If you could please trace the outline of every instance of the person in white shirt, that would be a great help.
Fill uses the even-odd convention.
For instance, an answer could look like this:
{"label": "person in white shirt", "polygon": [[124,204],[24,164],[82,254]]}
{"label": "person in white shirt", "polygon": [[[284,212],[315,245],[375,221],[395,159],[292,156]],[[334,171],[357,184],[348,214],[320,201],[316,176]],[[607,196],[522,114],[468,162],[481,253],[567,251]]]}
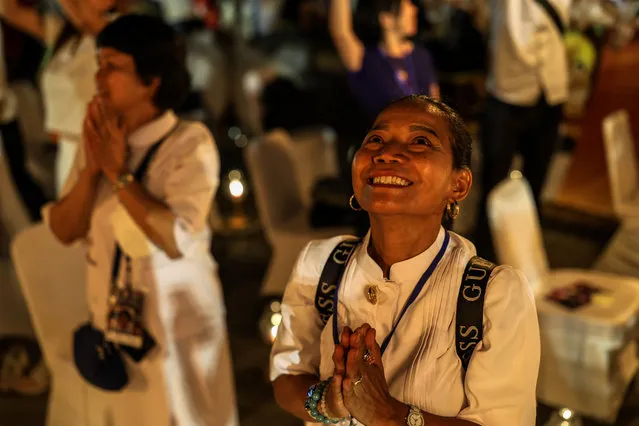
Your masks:
{"label": "person in white shirt", "polygon": [[94,38],[109,22],[113,12],[123,12],[129,9],[130,0],[59,0],[62,16],[48,11],[42,13],[35,7],[26,5],[18,0],[1,0],[0,14],[10,23],[43,43],[47,48],[41,67],[40,82],[45,113],[45,128],[57,143],[58,147],[55,169],[56,192],[59,196],[73,163],[81,138],[83,120],[87,106],[95,92],[93,77],[96,71]]}
{"label": "person in white shirt", "polygon": [[476,228],[476,245],[485,250],[486,256],[492,255],[492,246],[486,211],[486,200],[489,192],[508,175],[514,157],[517,152],[521,153],[524,162],[523,173],[530,183],[533,194],[538,206],[548,167],[559,138],[559,127],[562,116],[562,105],[568,98],[568,64],[562,31],[569,21],[569,9],[571,0],[492,0],[490,11],[489,44],[490,55],[487,85],[488,98],[485,105],[484,116],[481,126],[482,160],[482,194]]}
{"label": "person in white shirt", "polygon": [[368,211],[371,227],[361,244],[354,248],[331,304],[338,310],[324,323],[315,301],[329,283],[320,280],[324,266],[337,244],[353,237],[343,236],[309,243],[300,255],[281,303],[282,319],[271,355],[271,373],[276,401],[284,409],[309,423],[323,421],[347,425],[350,420],[367,425],[534,425],[536,416],[535,390],[540,358],[540,338],[534,298],[523,274],[509,266],[496,266],[487,282],[483,318],[483,339],[477,344],[466,370],[456,351],[456,324],[457,304],[466,265],[477,254],[471,242],[441,227],[444,214],[454,218],[460,213],[457,203],[466,197],[472,185],[471,158],[471,138],[461,118],[446,105],[429,97],[413,95],[390,104],[380,113],[354,159],[351,207]]}
{"label": "person in white shirt", "polygon": [[[219,185],[219,156],[212,136],[202,124],[180,121],[173,112],[189,94],[189,76],[185,64],[183,47],[172,29],[160,19],[139,15],[124,15],[107,26],[97,37],[99,71],[95,74],[98,94],[89,107],[84,124],[84,140],[60,201],[45,207],[44,217],[59,240],[67,244],[84,240],[87,250],[87,289],[89,309],[92,315],[89,325],[109,342],[120,342],[119,348],[132,345],[121,339],[135,336],[140,326],[157,343],[140,362],[134,362],[129,352],[121,352],[128,374],[128,384],[117,392],[106,391],[85,375],[76,351],[75,358],[78,371],[93,385],[87,388],[88,397],[79,396],[78,403],[86,400],[86,426],[167,426],[174,425],[205,426],[234,426],[238,424],[226,327],[224,302],[216,264],[210,253],[211,232],[207,223],[212,199]],[[120,314],[128,309],[131,294],[142,295],[143,310],[136,309],[128,319]],[[146,173],[137,178],[140,163],[149,164]]]}

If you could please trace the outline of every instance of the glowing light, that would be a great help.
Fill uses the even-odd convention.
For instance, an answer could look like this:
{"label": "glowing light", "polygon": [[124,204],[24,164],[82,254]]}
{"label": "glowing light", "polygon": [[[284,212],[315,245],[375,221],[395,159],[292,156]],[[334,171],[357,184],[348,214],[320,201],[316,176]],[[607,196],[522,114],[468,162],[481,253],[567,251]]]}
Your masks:
{"label": "glowing light", "polygon": [[561,409],[559,413],[562,418],[567,421],[568,420],[569,420],[573,417],[574,413],[569,409],[566,408],[562,409]]}
{"label": "glowing light", "polygon": [[231,170],[228,174],[229,179],[232,180],[240,180],[242,179],[242,175],[241,171],[237,170]]}
{"label": "glowing light", "polygon": [[241,129],[240,129],[237,127],[230,127],[227,134],[232,140],[237,140],[242,134]]}
{"label": "glowing light", "polygon": [[229,191],[232,197],[237,198],[239,198],[238,199],[242,197],[244,193],[244,186],[240,180],[236,179],[235,180],[231,180],[229,183]]}
{"label": "glowing light", "polygon": [[247,146],[248,144],[248,137],[247,139],[246,135],[240,135],[234,142],[237,147],[239,148],[243,148]]}
{"label": "glowing light", "polygon": [[270,337],[272,342],[274,342],[276,338],[278,330],[279,325],[273,325],[270,330]]}
{"label": "glowing light", "polygon": [[282,315],[279,313],[274,313],[271,317],[271,325],[274,326],[279,326],[281,323],[282,319]]}

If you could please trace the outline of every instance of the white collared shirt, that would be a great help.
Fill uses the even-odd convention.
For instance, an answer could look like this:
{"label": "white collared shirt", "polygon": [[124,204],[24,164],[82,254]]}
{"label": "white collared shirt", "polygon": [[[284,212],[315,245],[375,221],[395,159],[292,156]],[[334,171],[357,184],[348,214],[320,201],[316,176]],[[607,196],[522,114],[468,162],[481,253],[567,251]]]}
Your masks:
{"label": "white collared shirt", "polygon": [[[416,300],[404,316],[383,357],[385,372],[391,395],[401,401],[436,415],[460,418],[488,426],[535,425],[536,399],[535,394],[540,355],[540,337],[533,294],[522,273],[508,266],[497,266],[488,284],[484,310],[484,336],[474,353],[464,380],[461,363],[455,349],[455,313],[461,280],[466,264],[475,253],[474,247],[469,241],[451,232],[450,243],[440,263]],[[327,240],[310,242],[300,255],[282,302],[282,320],[271,357],[271,381],[284,374],[315,374],[326,380],[333,372],[332,354],[334,350],[332,317],[324,328],[314,306],[316,289],[322,269],[331,251],[345,236]],[[338,321],[339,332],[347,325],[354,329],[366,322],[376,329],[378,344],[386,337],[409,295],[442,246],[446,234],[442,227],[435,243],[420,255],[392,266],[388,280],[384,279],[382,271],[367,253],[370,235],[359,246],[346,270],[339,292]],[[371,304],[364,295],[369,284],[379,288],[377,305]]]}
{"label": "white collared shirt", "polygon": [[[150,164],[143,184],[149,193],[169,207],[175,216],[174,238],[183,257],[172,260],[143,234],[136,231],[108,180],[103,177],[98,186],[89,232],[85,243],[87,252],[87,300],[94,327],[105,330],[111,279],[111,272],[116,237],[123,251],[132,257],[132,283],[134,288],[148,290],[144,303],[144,324],[158,343],[156,352],[137,367],[125,392],[92,401],[92,405],[114,413],[115,423],[124,426],[168,426],[172,424],[199,426],[217,425],[234,426],[238,424],[226,328],[226,313],[222,290],[217,274],[217,266],[210,253],[211,232],[208,225],[208,217],[212,200],[219,183],[219,155],[212,136],[206,127],[200,123],[180,121],[172,111],[168,111],[128,136],[129,170],[135,171],[150,146],[169,134]],[[85,164],[83,143],[80,148],[62,195],[67,194],[76,183]],[[43,209],[43,218],[48,221],[49,205]],[[122,260],[120,274],[122,278],[126,266]],[[147,383],[162,383],[158,387]]]}
{"label": "white collared shirt", "polygon": [[[543,94],[550,105],[556,105],[565,102],[568,97],[568,65],[563,37],[545,10],[534,0],[491,0],[490,51],[489,74],[487,81],[487,92],[506,103],[519,106],[531,106],[536,104]],[[558,13],[564,25],[568,25],[571,0],[548,0]]]}

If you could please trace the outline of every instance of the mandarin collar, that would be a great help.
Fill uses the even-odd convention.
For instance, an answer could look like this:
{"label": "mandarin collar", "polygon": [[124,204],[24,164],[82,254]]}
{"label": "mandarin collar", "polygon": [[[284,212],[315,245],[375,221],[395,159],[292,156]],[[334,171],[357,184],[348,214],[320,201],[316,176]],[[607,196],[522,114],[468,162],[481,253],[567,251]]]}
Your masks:
{"label": "mandarin collar", "polygon": [[364,238],[357,255],[357,262],[371,279],[382,282],[389,281],[400,283],[409,282],[417,282],[435,258],[442,246],[444,242],[446,230],[441,226],[438,235],[434,243],[424,251],[416,256],[401,262],[393,264],[390,268],[389,279],[384,278],[382,269],[370,256],[367,249],[370,243],[370,229]]}
{"label": "mandarin collar", "polygon": [[178,121],[178,118],[172,110],[167,110],[157,118],[142,126],[137,129],[128,136],[128,142],[131,147],[147,147],[157,142],[168,134],[174,127]]}

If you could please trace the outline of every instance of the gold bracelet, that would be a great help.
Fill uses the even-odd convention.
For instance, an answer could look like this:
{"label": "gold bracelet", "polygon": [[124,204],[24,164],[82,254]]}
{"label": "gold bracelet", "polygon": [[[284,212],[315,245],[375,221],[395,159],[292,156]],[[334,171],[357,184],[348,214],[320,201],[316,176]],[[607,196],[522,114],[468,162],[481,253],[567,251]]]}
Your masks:
{"label": "gold bracelet", "polygon": [[126,173],[121,175],[117,178],[113,184],[112,189],[113,187],[113,192],[117,192],[116,193],[120,190],[124,188],[134,181],[134,176],[130,173]]}

